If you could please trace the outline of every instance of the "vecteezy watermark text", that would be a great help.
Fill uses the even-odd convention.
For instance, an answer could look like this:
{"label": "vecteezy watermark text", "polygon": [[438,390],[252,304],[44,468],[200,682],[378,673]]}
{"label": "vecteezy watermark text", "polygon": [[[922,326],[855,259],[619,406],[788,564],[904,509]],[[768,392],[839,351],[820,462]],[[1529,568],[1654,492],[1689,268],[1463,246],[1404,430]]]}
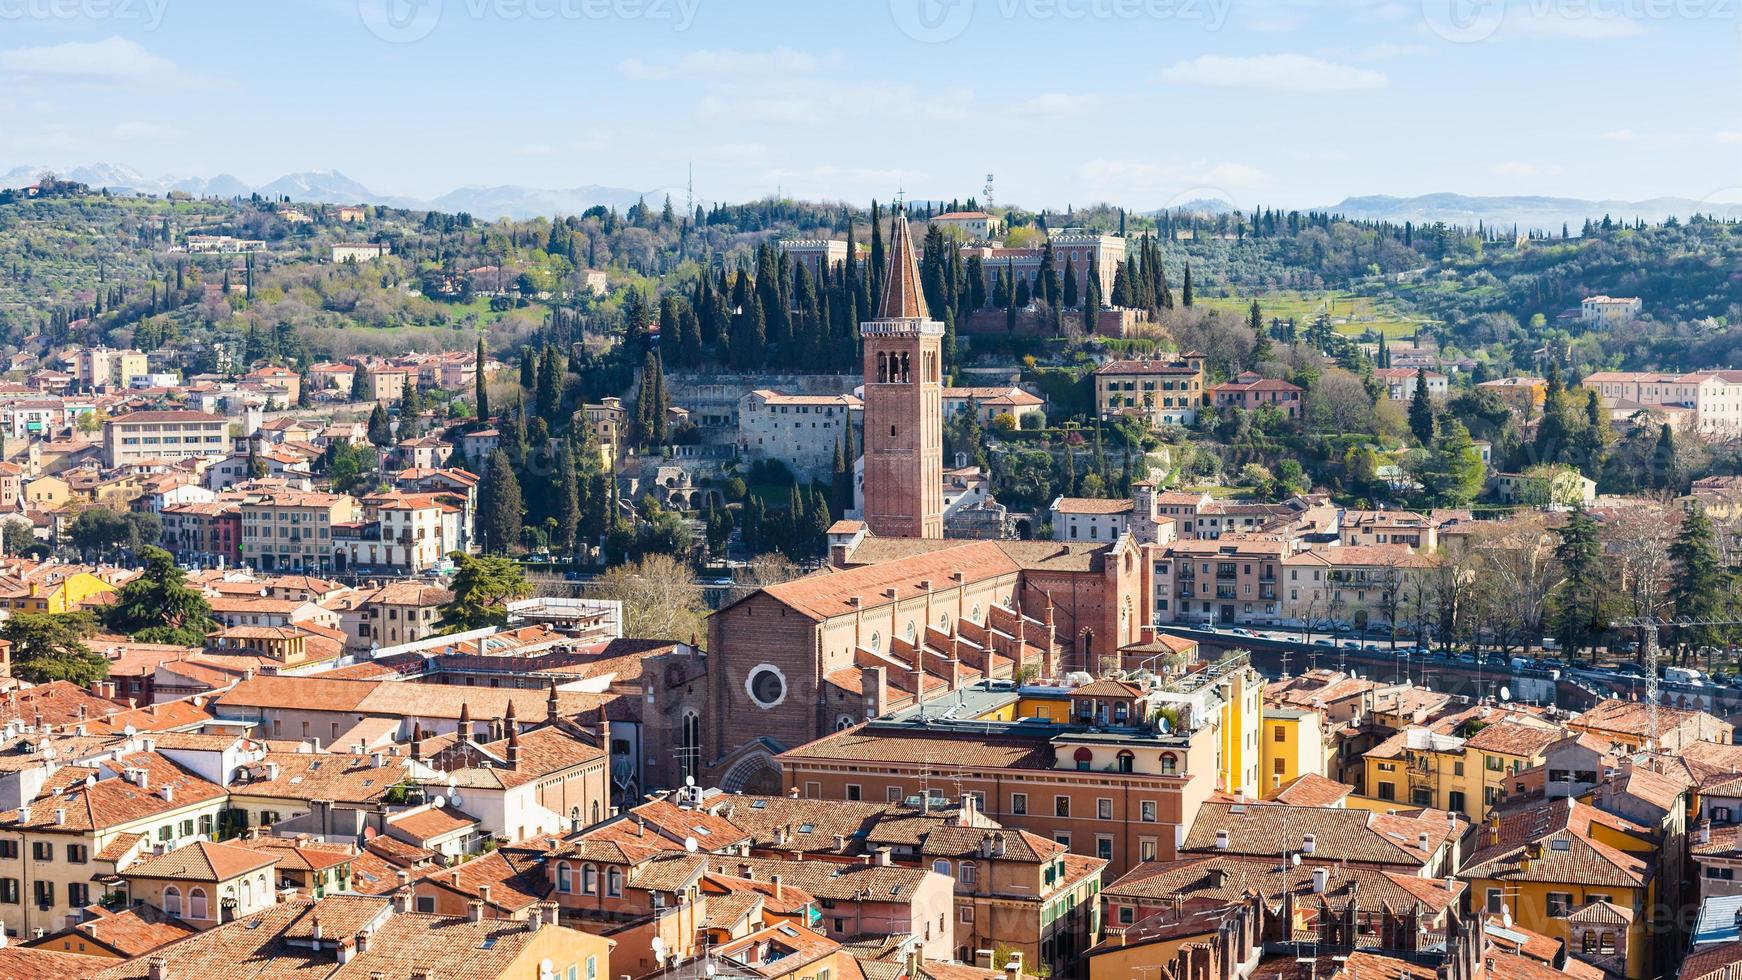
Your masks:
{"label": "vecteezy watermark text", "polygon": [[39,21],[91,22],[100,21],[123,21],[142,25],[145,30],[155,30],[162,22],[171,0],[0,0],[0,22]]}
{"label": "vecteezy watermark text", "polygon": [[642,20],[669,24],[677,32],[687,31],[695,20],[702,0],[358,0],[359,15],[368,29],[382,39],[394,43],[412,43],[430,35],[448,12],[473,20],[531,21],[536,22],[571,21]]}
{"label": "vecteezy watermark text", "polygon": [[912,39],[925,43],[942,43],[960,36],[970,25],[978,7],[1005,19],[1088,21],[1174,20],[1201,24],[1205,30],[1218,30],[1225,22],[1233,0],[889,0],[891,14],[898,28]]}
{"label": "vecteezy watermark text", "polygon": [[1742,23],[1742,0],[1516,0],[1420,0],[1427,26],[1443,39],[1459,43],[1482,42],[1494,36],[1508,22],[1527,29],[1529,21],[1557,21],[1582,26],[1594,32],[1625,30],[1646,22],[1713,20]]}

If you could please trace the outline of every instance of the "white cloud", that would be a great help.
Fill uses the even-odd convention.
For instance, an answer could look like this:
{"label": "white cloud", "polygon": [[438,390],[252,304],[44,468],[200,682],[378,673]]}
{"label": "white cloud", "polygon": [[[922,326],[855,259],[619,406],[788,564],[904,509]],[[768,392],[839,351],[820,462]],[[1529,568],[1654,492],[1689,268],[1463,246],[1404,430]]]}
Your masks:
{"label": "white cloud", "polygon": [[1355,60],[1369,62],[1425,57],[1432,53],[1432,49],[1426,45],[1417,44],[1377,43],[1357,50],[1350,56]]}
{"label": "white cloud", "polygon": [[1724,144],[1742,144],[1742,131],[1721,131],[1714,134],[1714,141]]}
{"label": "white cloud", "polygon": [[71,42],[47,46],[0,51],[0,73],[17,77],[57,81],[128,82],[170,79],[177,73],[176,66],[169,60],[156,55],[134,41],[116,36],[95,42]]}
{"label": "white cloud", "polygon": [[769,51],[702,50],[689,53],[673,62],[655,63],[636,58],[627,59],[620,64],[620,71],[632,80],[657,81],[681,78],[722,83],[760,82],[812,75],[839,62],[835,55],[824,58],[785,48],[780,48]]}
{"label": "white cloud", "polygon": [[1220,88],[1232,88],[1304,93],[1321,93],[1381,89],[1389,84],[1387,77],[1378,71],[1340,64],[1300,54],[1278,54],[1244,57],[1205,55],[1173,65],[1161,73],[1162,80],[1174,83]]}
{"label": "white cloud", "polygon": [[1497,176],[1516,178],[1531,178],[1558,177],[1564,175],[1564,168],[1557,164],[1542,165],[1523,161],[1501,161],[1491,167],[1491,173]]}
{"label": "white cloud", "polygon": [[1054,92],[1047,92],[1021,102],[1014,108],[1016,112],[1025,116],[1073,116],[1096,110],[1101,106],[1102,100],[1099,95],[1091,94],[1080,95]]}

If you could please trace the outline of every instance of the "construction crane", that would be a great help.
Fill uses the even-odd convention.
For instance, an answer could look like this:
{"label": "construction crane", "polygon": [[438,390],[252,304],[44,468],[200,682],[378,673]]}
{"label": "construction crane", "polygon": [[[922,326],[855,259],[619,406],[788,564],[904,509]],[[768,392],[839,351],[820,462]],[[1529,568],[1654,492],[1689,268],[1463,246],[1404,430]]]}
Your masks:
{"label": "construction crane", "polygon": [[1685,617],[1642,616],[1626,618],[1609,623],[1612,629],[1635,629],[1642,632],[1644,644],[1644,664],[1650,728],[1647,745],[1647,750],[1656,751],[1658,732],[1659,679],[1658,672],[1658,633],[1661,628],[1683,628],[1713,626],[1742,626],[1742,620],[1712,619],[1700,619]]}

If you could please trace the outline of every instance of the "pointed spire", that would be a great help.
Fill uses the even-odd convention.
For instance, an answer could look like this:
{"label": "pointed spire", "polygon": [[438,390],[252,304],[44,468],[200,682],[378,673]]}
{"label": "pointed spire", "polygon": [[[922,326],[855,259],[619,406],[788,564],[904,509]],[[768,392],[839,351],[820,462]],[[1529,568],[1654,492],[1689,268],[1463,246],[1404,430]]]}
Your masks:
{"label": "pointed spire", "polygon": [[922,290],[917,258],[915,254],[905,214],[899,212],[892,217],[889,254],[883,294],[879,305],[877,318],[881,320],[902,319],[931,319]]}
{"label": "pointed spire", "polygon": [[547,722],[554,724],[559,720],[559,701],[557,681],[553,676],[550,687],[547,700]]}
{"label": "pointed spire", "polygon": [[463,739],[471,739],[473,732],[469,702],[463,702],[458,722],[458,734]]}

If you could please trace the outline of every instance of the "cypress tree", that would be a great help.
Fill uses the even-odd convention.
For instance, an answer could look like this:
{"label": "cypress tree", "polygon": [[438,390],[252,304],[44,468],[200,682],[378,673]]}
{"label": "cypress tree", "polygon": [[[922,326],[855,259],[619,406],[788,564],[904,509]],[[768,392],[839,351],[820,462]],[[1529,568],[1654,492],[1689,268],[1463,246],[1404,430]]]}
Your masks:
{"label": "cypress tree", "polygon": [[564,368],[557,350],[547,346],[538,360],[538,369],[536,403],[538,415],[552,426],[557,425],[562,403]]}
{"label": "cypress tree", "polygon": [[507,455],[503,450],[497,449],[490,454],[480,492],[477,518],[480,543],[487,554],[505,554],[515,547],[520,538],[522,522],[522,496],[520,487]]}
{"label": "cypress tree", "polygon": [[1185,267],[1183,281],[1181,301],[1183,306],[1189,308],[1194,305],[1193,282],[1191,267],[1188,261]]}
{"label": "cypress tree", "polygon": [[1418,368],[1415,387],[1408,413],[1408,418],[1410,429],[1422,446],[1426,447],[1432,444],[1435,434],[1435,413],[1429,396],[1425,368]]}
{"label": "cypress tree", "polygon": [[1254,342],[1251,356],[1252,366],[1255,370],[1259,364],[1272,358],[1273,354],[1270,335],[1264,325],[1261,309],[1257,300],[1253,300],[1249,309],[1248,324],[1254,335]]}
{"label": "cypress tree", "polygon": [[356,363],[353,367],[350,395],[350,402],[360,402],[369,400],[369,394],[368,373],[364,366]]}
{"label": "cypress tree", "polygon": [[534,349],[529,346],[522,346],[519,366],[520,378],[520,385],[524,392],[530,394],[534,391],[536,384],[536,359]]}
{"label": "cypress tree", "polygon": [[378,447],[384,448],[392,445],[393,437],[391,426],[384,405],[378,402],[375,406],[368,421],[367,432],[369,441]]}
{"label": "cypress tree", "polygon": [[[1669,591],[1677,620],[1714,620],[1724,618],[1725,596],[1733,581],[1720,556],[1712,524],[1703,507],[1691,503],[1685,509],[1680,531],[1669,549],[1669,556],[1675,566]],[[1678,640],[1684,644],[1700,646],[1717,644],[1720,629],[1713,626],[1690,625],[1677,628]]]}
{"label": "cypress tree", "polygon": [[571,443],[565,442],[559,451],[556,462],[557,476],[555,539],[551,543],[552,552],[571,553],[581,520],[580,485]]}
{"label": "cypress tree", "polygon": [[486,357],[483,339],[480,338],[477,345],[474,384],[474,391],[477,416],[480,427],[486,427],[491,414],[487,390]]}
{"label": "cypress tree", "polygon": [[1079,299],[1078,290],[1077,274],[1074,264],[1074,256],[1067,256],[1062,287],[1062,293],[1063,305],[1068,308],[1075,308]]}

